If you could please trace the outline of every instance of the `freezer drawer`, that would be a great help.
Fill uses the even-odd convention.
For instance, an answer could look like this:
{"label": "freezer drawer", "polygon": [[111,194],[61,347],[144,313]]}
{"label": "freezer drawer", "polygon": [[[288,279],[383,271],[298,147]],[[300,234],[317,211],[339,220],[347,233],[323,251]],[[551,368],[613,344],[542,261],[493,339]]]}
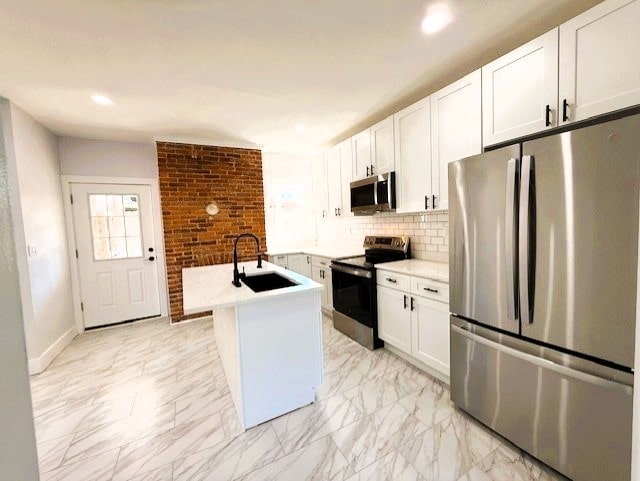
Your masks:
{"label": "freezer drawer", "polygon": [[[632,387],[623,382],[611,380],[618,378],[617,372],[605,373],[609,368],[593,366],[592,372],[602,370],[603,377],[539,357],[520,347],[517,343],[530,344],[503,334],[491,333],[485,338],[483,330],[465,328],[469,324],[452,317],[451,332],[451,397],[455,404],[526,451],[572,479],[582,481],[629,480],[631,464]],[[624,382],[632,380],[630,373]],[[589,361],[576,360],[576,364]],[[549,349],[534,347],[541,351]]]}

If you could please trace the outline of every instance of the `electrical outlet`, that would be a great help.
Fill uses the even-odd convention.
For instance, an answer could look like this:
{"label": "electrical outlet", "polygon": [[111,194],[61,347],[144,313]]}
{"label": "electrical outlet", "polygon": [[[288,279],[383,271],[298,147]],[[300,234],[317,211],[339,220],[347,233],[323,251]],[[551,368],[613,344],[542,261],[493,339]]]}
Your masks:
{"label": "electrical outlet", "polygon": [[36,257],[37,255],[37,248],[35,244],[30,244],[27,246],[28,256],[31,257]]}

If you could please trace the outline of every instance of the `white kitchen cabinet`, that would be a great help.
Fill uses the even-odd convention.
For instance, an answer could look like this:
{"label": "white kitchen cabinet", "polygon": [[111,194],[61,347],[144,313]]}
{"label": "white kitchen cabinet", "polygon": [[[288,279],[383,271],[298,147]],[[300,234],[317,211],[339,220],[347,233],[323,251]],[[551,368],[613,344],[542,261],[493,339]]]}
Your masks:
{"label": "white kitchen cabinet", "polygon": [[430,97],[427,97],[396,113],[393,117],[395,134],[394,138],[395,156],[397,213],[416,212],[425,210],[427,197],[431,192],[432,179],[430,127]]}
{"label": "white kitchen cabinet", "polygon": [[377,289],[378,319],[378,334],[379,338],[408,354],[411,355],[411,312],[409,308],[410,296],[402,291],[379,285]]}
{"label": "white kitchen cabinet", "polygon": [[557,126],[558,120],[558,27],[482,67],[482,108],[483,142],[485,146],[496,144],[534,133]]}
{"label": "white kitchen cabinet", "polygon": [[449,369],[449,323],[448,284],[441,282],[414,276],[409,276],[379,269],[377,275],[378,335],[388,345],[408,355],[410,359],[419,360],[417,364],[447,382],[450,374]]}
{"label": "white kitchen cabinet", "polygon": [[327,165],[327,179],[328,201],[328,217],[338,217],[342,207],[341,167],[340,156],[340,152],[337,146],[325,152],[325,157]]}
{"label": "white kitchen cabinet", "polygon": [[482,152],[482,113],[481,70],[477,70],[431,95],[430,99],[431,115],[431,157],[432,171],[431,178],[432,182],[427,205],[428,209],[437,209],[448,210],[448,163]]}
{"label": "white kitchen cabinet", "polygon": [[317,282],[323,285],[324,287],[321,298],[321,305],[323,310],[327,313],[331,313],[333,306],[332,281],[330,265],[331,261],[327,258],[312,256],[311,260],[312,266],[312,279]]}
{"label": "white kitchen cabinet", "polygon": [[560,26],[559,81],[559,99],[560,123],[566,123],[584,119],[601,114],[640,104],[640,63],[637,56],[640,51],[640,0],[608,0],[597,5]]}
{"label": "white kitchen cabinet", "polygon": [[352,176],[353,180],[357,180],[365,178],[369,176],[372,162],[371,155],[370,128],[357,134],[351,138],[352,144]]}
{"label": "white kitchen cabinet", "polygon": [[339,216],[351,216],[351,197],[350,184],[353,178],[352,165],[353,154],[352,147],[352,139],[350,138],[337,145],[337,149],[340,157],[340,173],[341,195],[341,209],[339,212]]}
{"label": "white kitchen cabinet", "polygon": [[312,162],[312,184],[313,190],[314,212],[315,218],[323,218],[328,216],[328,192],[326,161],[324,157]]}
{"label": "white kitchen cabinet", "polygon": [[304,254],[290,254],[287,258],[287,267],[288,269],[310,278],[312,274],[311,269],[311,256]]}
{"label": "white kitchen cabinet", "polygon": [[390,116],[370,128],[371,156],[371,165],[369,171],[370,175],[382,174],[394,171],[395,167],[394,140],[394,125],[393,116]]}
{"label": "white kitchen cabinet", "polygon": [[450,364],[449,355],[449,341],[450,337],[448,304],[417,296],[413,296],[411,301],[413,309],[411,315],[412,332],[411,341],[411,355],[425,364],[439,371],[448,377]]}
{"label": "white kitchen cabinet", "polygon": [[284,255],[269,256],[269,262],[270,262],[277,265],[281,267],[288,268],[288,257],[286,254]]}

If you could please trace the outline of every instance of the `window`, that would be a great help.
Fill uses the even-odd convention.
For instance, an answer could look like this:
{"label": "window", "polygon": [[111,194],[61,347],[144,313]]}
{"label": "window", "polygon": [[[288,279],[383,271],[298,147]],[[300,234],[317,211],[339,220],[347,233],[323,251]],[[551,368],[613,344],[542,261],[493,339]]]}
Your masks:
{"label": "window", "polygon": [[138,195],[90,194],[89,201],[94,257],[95,260],[105,260],[142,257],[142,246],[139,201]]}

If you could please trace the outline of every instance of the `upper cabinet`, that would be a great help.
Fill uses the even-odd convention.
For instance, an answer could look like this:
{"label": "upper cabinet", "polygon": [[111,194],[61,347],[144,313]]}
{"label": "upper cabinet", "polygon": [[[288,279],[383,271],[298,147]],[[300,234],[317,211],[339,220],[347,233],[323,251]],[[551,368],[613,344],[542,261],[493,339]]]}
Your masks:
{"label": "upper cabinet", "polygon": [[338,150],[340,158],[340,181],[342,206],[339,215],[342,216],[348,216],[352,215],[351,210],[351,197],[350,184],[353,177],[352,167],[353,161],[352,140],[350,137],[336,146]]}
{"label": "upper cabinet", "polygon": [[640,1],[620,0],[610,0],[599,4],[589,10],[560,26],[560,70],[559,74],[560,122],[565,123],[584,119],[635,105],[640,103],[640,63],[637,58],[640,47]]}
{"label": "upper cabinet", "polygon": [[324,157],[321,158],[313,162],[312,166],[313,182],[313,189],[314,211],[316,218],[328,217],[328,189],[327,174],[326,161]]}
{"label": "upper cabinet", "polygon": [[[320,199],[320,205],[325,205],[326,212],[325,216],[320,214],[322,209],[316,208],[316,217],[338,217],[351,215],[350,208],[350,184],[352,176],[352,153],[351,138],[324,152],[324,160],[326,167],[326,173],[324,177],[324,182],[327,202],[323,204],[323,198]],[[322,182],[319,178],[318,180],[314,172],[314,181]],[[321,187],[317,189],[322,192]]]}
{"label": "upper cabinet", "polygon": [[558,29],[556,28],[492,62],[482,68],[483,141],[485,146],[500,143],[557,126],[558,85]]}
{"label": "upper cabinet", "polygon": [[352,179],[357,180],[365,178],[369,176],[372,163],[371,160],[371,152],[370,129],[367,129],[352,137]]}
{"label": "upper cabinet", "polygon": [[342,207],[341,170],[340,153],[337,145],[325,152],[325,156],[327,168],[328,198],[329,217],[338,217]]}
{"label": "upper cabinet", "polygon": [[431,95],[431,159],[432,167],[430,200],[426,206],[430,209],[448,209],[448,163],[482,152],[481,83],[481,71],[477,70]]}
{"label": "upper cabinet", "polygon": [[431,190],[432,180],[430,129],[430,98],[428,97],[396,113],[393,117],[395,135],[394,137],[395,151],[397,212],[418,212],[426,209],[426,203]]}
{"label": "upper cabinet", "polygon": [[394,126],[393,115],[389,117],[370,128],[371,156],[371,163],[369,171],[369,175],[373,175],[382,174],[394,171],[395,166],[394,155]]}

